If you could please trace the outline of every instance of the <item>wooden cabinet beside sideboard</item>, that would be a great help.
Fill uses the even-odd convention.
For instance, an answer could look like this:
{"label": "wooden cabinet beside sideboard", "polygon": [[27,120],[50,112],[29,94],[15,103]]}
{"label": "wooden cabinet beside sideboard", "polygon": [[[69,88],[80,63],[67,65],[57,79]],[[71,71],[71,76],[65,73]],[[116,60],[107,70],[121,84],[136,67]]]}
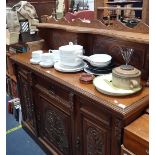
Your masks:
{"label": "wooden cabinet beside sideboard", "polygon": [[[48,152],[48,154],[69,155],[91,155],[89,154],[98,155],[120,155],[121,151],[121,146],[123,138],[123,128],[141,115],[145,110],[148,105],[148,88],[144,87],[142,91],[137,94],[126,97],[113,97],[107,96],[96,91],[96,90],[92,84],[80,84],[79,79],[81,72],[68,74],[58,72],[52,68],[46,69],[42,68],[38,65],[31,65],[29,61],[31,56],[30,52],[11,57],[13,62],[17,79],[20,95],[23,113],[23,128],[34,137],[35,140],[41,144]],[[126,108],[119,107],[119,104],[124,104]]]}

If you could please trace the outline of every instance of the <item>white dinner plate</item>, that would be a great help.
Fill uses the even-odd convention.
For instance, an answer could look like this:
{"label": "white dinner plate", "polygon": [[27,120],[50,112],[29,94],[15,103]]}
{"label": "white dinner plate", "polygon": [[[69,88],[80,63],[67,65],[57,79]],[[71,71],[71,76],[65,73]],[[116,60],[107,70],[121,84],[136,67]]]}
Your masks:
{"label": "white dinner plate", "polygon": [[110,73],[111,74],[107,74],[96,77],[93,81],[93,85],[95,86],[98,91],[104,94],[112,96],[123,96],[133,94],[141,90],[142,88],[142,86],[129,90],[121,89],[114,86],[113,87],[112,80],[112,74]]}
{"label": "white dinner plate", "polygon": [[57,62],[54,64],[54,68],[58,71],[63,72],[77,72],[83,70],[83,69],[86,65],[86,63],[84,62],[80,63],[82,64],[75,67],[65,67],[65,66],[60,63],[62,62]]}

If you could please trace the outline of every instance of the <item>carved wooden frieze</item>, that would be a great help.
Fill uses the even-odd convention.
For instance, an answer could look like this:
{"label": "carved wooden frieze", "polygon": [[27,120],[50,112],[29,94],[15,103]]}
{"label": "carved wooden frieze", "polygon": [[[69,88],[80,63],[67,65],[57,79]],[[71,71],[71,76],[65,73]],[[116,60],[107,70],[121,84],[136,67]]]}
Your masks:
{"label": "carved wooden frieze", "polygon": [[42,15],[42,21],[45,23],[50,23],[64,25],[76,26],[83,27],[93,28],[100,29],[115,30],[119,31],[134,32],[147,34],[149,33],[149,29],[148,25],[147,25],[141,21],[134,27],[132,28],[126,26],[126,25],[119,21],[115,20],[116,21],[111,21],[111,24],[107,26],[101,21],[96,19],[88,22],[89,21],[85,21],[80,19],[76,19],[72,21],[68,21],[66,18],[62,18],[58,20],[57,20],[51,16],[44,15],[43,17]]}
{"label": "carved wooden frieze", "polygon": [[69,146],[67,136],[65,130],[65,126],[63,118],[62,118],[60,113],[57,112],[59,111],[54,111],[56,110],[50,108],[45,111],[45,127],[46,133],[48,137],[49,140],[60,149],[60,151],[64,153],[65,155],[69,154]]}

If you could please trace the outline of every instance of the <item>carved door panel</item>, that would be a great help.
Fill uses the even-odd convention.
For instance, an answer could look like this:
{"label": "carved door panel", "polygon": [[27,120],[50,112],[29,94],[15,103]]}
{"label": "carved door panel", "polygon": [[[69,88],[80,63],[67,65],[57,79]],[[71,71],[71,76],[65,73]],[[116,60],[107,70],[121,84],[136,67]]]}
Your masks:
{"label": "carved door panel", "polygon": [[57,101],[55,99],[44,94],[43,93],[42,91],[37,88],[35,90],[35,95],[37,107],[38,107],[36,111],[38,128],[39,130],[39,135],[44,142],[52,147],[58,154],[63,155],[70,155],[72,154],[71,147],[72,143],[71,142],[71,132],[72,134],[71,127],[71,121],[70,116],[69,116],[64,112],[56,107],[55,105]]}
{"label": "carved door panel", "polygon": [[83,133],[82,131],[83,150],[83,154],[86,155],[109,155],[109,141],[110,137],[108,131],[102,127],[95,123],[95,121],[92,121],[86,118],[83,118],[82,121],[82,127]]}
{"label": "carved door panel", "polygon": [[36,122],[34,110],[34,106],[32,96],[32,89],[30,85],[30,80],[29,82],[28,77],[21,72],[19,70],[18,75],[18,86],[20,95],[20,99],[22,108],[22,112],[24,124],[25,122],[33,131],[36,135]]}
{"label": "carved door panel", "polygon": [[82,98],[77,105],[77,109],[79,109],[76,116],[77,125],[76,130],[76,154],[79,155],[79,154],[84,155],[110,155],[110,146],[111,142],[110,141],[111,137],[110,120],[110,116],[109,116],[105,114],[100,114],[100,112],[104,113],[105,112],[101,110],[101,111],[98,110],[94,107],[90,107],[92,106],[91,102],[83,101],[82,102]]}

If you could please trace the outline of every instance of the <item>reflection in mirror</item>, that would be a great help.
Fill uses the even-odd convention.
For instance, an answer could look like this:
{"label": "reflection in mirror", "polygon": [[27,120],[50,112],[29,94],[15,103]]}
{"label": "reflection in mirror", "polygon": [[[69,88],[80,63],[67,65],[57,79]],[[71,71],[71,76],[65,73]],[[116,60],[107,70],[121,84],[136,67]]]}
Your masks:
{"label": "reflection in mirror", "polygon": [[64,0],[56,0],[56,18],[59,19],[63,17],[64,16],[65,6]]}
{"label": "reflection in mirror", "polygon": [[105,3],[105,6],[101,7],[98,7],[98,10],[97,10],[99,14],[98,13],[98,18],[99,18],[107,25],[112,24],[113,19],[114,20],[118,20],[125,24],[125,25],[129,27],[133,27],[135,26],[141,21],[142,17],[142,11],[143,1],[141,0],[133,0],[135,1],[127,0],[110,0]]}
{"label": "reflection in mirror", "polygon": [[75,12],[75,11],[86,10],[90,10],[94,11],[94,0],[72,0],[71,3],[70,7],[70,11]]}
{"label": "reflection in mirror", "polygon": [[56,15],[56,19],[60,19],[64,17],[69,21],[73,21],[78,18],[79,18],[84,21],[90,21],[96,18],[103,22],[106,25],[112,25],[115,20],[120,21],[125,25],[132,28],[133,27],[137,25],[142,19],[142,12],[143,0],[104,0],[106,1],[98,0],[88,0],[57,0]]}
{"label": "reflection in mirror", "polygon": [[61,19],[59,18],[65,17],[68,21],[69,19],[69,21],[73,19],[74,20],[76,18],[85,19],[89,19],[89,15],[90,17],[90,19],[94,19],[94,0],[57,0],[56,5],[56,19]]}

